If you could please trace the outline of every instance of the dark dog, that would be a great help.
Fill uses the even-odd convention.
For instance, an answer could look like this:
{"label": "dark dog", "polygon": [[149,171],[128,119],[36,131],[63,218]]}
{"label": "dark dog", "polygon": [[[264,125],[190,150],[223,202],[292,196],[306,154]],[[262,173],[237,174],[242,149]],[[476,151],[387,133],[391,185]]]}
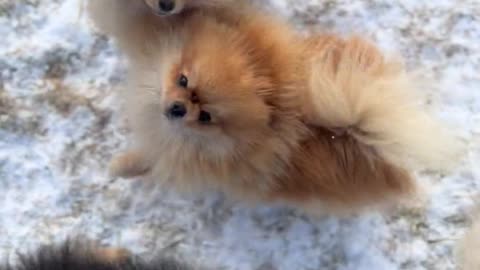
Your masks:
{"label": "dark dog", "polygon": [[19,261],[13,264],[7,263],[6,265],[0,266],[0,270],[194,270],[191,267],[172,259],[169,259],[161,255],[153,260],[147,262],[131,254],[127,251],[122,249],[117,249],[96,247],[89,244],[70,241],[58,246],[49,246],[40,248],[34,253],[26,254],[22,254],[18,256]]}

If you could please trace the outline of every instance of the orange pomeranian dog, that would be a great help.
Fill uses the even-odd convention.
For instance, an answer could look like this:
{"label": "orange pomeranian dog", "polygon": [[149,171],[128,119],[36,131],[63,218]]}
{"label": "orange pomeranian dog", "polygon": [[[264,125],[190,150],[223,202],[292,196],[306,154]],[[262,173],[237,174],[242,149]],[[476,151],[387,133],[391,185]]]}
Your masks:
{"label": "orange pomeranian dog", "polygon": [[110,33],[127,54],[130,65],[130,84],[125,94],[127,116],[136,141],[131,150],[114,158],[111,165],[112,175],[124,177],[149,175],[184,188],[214,188],[245,200],[260,200],[285,202],[309,211],[355,209],[390,204],[415,194],[418,185],[410,172],[412,164],[421,164],[433,168],[442,168],[454,160],[458,144],[424,112],[413,94],[412,80],[399,63],[386,59],[377,48],[359,38],[342,39],[331,35],[303,37],[280,19],[244,3],[198,6],[176,15],[167,17],[157,16],[138,0],[94,0],[91,6],[93,17],[100,29]]}

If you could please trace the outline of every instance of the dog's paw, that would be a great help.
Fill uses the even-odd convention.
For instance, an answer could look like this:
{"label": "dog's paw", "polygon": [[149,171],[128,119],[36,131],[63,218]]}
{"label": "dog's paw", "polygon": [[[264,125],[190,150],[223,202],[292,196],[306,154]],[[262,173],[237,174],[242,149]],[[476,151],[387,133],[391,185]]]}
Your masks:
{"label": "dog's paw", "polygon": [[134,152],[127,152],[116,156],[111,160],[109,168],[109,175],[114,178],[118,177],[127,178],[131,178],[144,175],[150,171],[150,167],[148,163],[140,153]]}

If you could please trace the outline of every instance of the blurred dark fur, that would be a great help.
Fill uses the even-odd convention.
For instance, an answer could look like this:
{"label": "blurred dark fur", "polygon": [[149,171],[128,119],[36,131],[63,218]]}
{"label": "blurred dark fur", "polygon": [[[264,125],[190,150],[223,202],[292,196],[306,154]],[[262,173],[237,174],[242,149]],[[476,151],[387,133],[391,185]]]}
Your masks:
{"label": "blurred dark fur", "polygon": [[192,268],[175,260],[166,258],[161,255],[151,261],[147,262],[121,249],[98,248],[87,244],[70,241],[61,245],[41,247],[35,253],[21,254],[18,255],[18,261],[15,263],[6,263],[0,266],[0,270],[194,270]]}

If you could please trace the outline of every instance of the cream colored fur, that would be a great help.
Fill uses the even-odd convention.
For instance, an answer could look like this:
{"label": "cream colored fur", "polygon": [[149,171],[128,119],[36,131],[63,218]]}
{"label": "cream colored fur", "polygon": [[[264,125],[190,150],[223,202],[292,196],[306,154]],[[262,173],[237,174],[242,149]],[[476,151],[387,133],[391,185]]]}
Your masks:
{"label": "cream colored fur", "polygon": [[418,79],[407,73],[400,62],[386,58],[372,45],[357,37],[353,37],[344,42],[330,40],[330,45],[324,45],[323,53],[313,58],[310,78],[312,89],[311,93],[314,115],[311,120],[317,124],[335,129],[344,129],[360,141],[369,146],[373,147],[383,156],[394,163],[408,165],[417,168],[427,168],[441,170],[450,168],[459,161],[461,152],[460,144],[440,121],[432,118],[426,111],[422,99],[418,96],[419,90],[417,86]]}

